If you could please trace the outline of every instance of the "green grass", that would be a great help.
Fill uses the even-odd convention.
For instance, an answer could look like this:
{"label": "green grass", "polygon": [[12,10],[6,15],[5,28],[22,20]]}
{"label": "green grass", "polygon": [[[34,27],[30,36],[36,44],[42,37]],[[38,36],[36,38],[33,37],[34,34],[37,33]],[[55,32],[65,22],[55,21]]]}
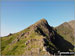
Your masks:
{"label": "green grass", "polygon": [[14,36],[10,36],[8,37],[2,37],[1,40],[1,50],[5,50],[3,49],[12,42],[15,38]]}
{"label": "green grass", "polygon": [[[31,39],[40,39],[42,38],[42,35],[41,38],[40,37],[39,33],[38,35],[34,30],[29,36],[30,37],[24,38],[24,36],[22,36],[20,40],[17,42],[12,44],[13,45],[8,45],[12,43],[11,42],[17,38],[17,37],[20,33],[20,32],[16,34],[12,35],[8,37],[3,37],[2,40],[2,47],[1,45],[2,50],[2,54],[5,55],[22,55],[26,50],[24,49],[28,46],[25,45],[25,42]],[[31,48],[29,48],[29,50],[33,48],[37,48],[37,44],[36,46],[32,45],[31,44]],[[20,31],[23,32],[24,34],[24,31]],[[27,29],[26,31],[28,31]]]}

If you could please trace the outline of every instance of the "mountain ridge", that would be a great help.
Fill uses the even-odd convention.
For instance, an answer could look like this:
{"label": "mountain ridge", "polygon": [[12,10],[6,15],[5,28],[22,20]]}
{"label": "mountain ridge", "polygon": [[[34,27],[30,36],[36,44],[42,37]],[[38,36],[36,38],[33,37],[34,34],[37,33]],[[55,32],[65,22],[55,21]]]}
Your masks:
{"label": "mountain ridge", "polygon": [[[23,30],[19,32],[12,34],[11,34],[8,36],[2,37],[1,40],[2,40],[1,43],[2,44],[1,49],[1,53],[4,55],[29,55],[38,56],[39,52],[41,56],[42,55],[46,55],[44,54],[49,55],[53,55],[55,52],[55,54],[59,52],[57,51],[74,51],[73,48],[74,48],[73,45],[74,45],[73,41],[74,39],[73,38],[72,29],[70,27],[70,26],[67,22],[55,28],[54,28],[50,26],[49,25],[47,21],[48,20],[42,19],[40,20],[34,24]],[[69,30],[66,29],[70,29],[72,30],[67,31]],[[70,32],[72,33],[69,33]],[[67,34],[69,35],[66,35]]]}

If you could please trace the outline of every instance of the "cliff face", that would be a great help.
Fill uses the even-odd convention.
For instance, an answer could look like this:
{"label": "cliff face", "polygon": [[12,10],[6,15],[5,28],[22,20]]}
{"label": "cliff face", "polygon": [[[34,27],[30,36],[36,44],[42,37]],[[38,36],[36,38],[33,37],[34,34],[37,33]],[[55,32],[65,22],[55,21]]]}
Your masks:
{"label": "cliff face", "polygon": [[[54,28],[50,26],[49,26],[48,22],[44,19],[41,19],[41,20],[32,25],[25,29],[17,33],[11,34],[7,36],[1,38],[1,54],[4,55],[24,55],[25,56],[30,55],[34,56],[45,55],[53,55],[53,54],[58,52],[59,51],[75,51],[73,50],[74,46],[72,45],[74,44],[73,40],[74,42],[73,35],[70,34],[72,34],[72,30],[68,24],[68,27],[66,22],[65,25],[66,25],[65,27],[64,24],[60,25],[59,27]],[[69,37],[71,40],[68,40]],[[67,29],[69,30],[64,30]]]}

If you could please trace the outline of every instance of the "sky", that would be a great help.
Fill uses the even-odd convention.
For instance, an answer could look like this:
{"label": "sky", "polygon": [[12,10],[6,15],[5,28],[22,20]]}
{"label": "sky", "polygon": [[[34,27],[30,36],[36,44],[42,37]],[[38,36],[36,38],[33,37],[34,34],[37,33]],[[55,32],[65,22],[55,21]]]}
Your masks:
{"label": "sky", "polygon": [[48,21],[49,25],[55,27],[65,22],[67,22],[71,20],[74,20],[74,0],[60,0],[62,1],[58,0],[43,0],[45,1],[40,0],[42,1],[38,0],[33,1],[35,0],[2,0],[1,3],[1,35],[0,36],[5,36],[9,34],[10,33],[15,33],[20,31],[35,23],[36,22],[41,19],[44,18]]}

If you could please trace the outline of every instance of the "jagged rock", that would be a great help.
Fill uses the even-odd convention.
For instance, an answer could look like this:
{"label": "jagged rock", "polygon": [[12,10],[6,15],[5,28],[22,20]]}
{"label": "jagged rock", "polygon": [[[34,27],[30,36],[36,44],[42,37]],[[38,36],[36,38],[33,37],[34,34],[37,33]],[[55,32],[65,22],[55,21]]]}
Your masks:
{"label": "jagged rock", "polygon": [[10,32],[8,36],[11,36],[13,34],[11,33]]}
{"label": "jagged rock", "polygon": [[25,45],[28,45],[30,42],[30,40],[29,40],[25,42]]}
{"label": "jagged rock", "polygon": [[43,47],[43,51],[46,51],[46,47]]}
{"label": "jagged rock", "polygon": [[27,37],[29,34],[29,32],[26,32],[24,35],[24,37]]}
{"label": "jagged rock", "polygon": [[19,36],[21,37],[26,33],[23,33]]}

